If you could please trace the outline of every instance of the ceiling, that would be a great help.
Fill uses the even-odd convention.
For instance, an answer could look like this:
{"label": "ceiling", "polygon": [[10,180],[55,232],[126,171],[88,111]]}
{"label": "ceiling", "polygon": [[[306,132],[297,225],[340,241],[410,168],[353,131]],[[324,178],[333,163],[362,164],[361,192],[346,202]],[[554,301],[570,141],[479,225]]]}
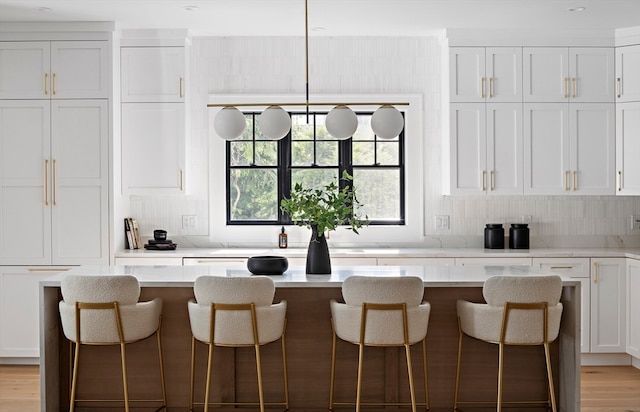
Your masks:
{"label": "ceiling", "polygon": [[[527,29],[606,30],[640,25],[640,0],[309,0],[309,26],[311,35],[342,36],[415,36],[432,35],[446,28],[499,29]],[[115,21],[117,28],[188,28],[194,36],[281,36],[304,35],[304,0],[0,0],[0,21]],[[568,11],[579,7],[586,7],[584,11]]]}

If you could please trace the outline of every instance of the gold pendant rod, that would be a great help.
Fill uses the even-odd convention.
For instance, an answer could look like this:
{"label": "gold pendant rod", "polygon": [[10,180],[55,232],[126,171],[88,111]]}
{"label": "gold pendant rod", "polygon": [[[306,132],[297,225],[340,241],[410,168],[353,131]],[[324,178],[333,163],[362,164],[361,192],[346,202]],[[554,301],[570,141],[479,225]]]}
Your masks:
{"label": "gold pendant rod", "polygon": [[308,51],[309,47],[308,22],[308,0],[305,0],[305,59],[306,81],[306,117],[307,125],[309,122],[309,55]]}
{"label": "gold pendant rod", "polygon": [[354,106],[381,106],[385,105],[398,106],[409,106],[410,102],[338,102],[340,103],[332,102],[317,102],[317,103],[306,101],[308,102],[271,103],[213,103],[207,104],[207,107],[221,107],[234,106],[238,107],[261,106],[269,106],[273,105],[282,106],[335,106],[339,105]]}

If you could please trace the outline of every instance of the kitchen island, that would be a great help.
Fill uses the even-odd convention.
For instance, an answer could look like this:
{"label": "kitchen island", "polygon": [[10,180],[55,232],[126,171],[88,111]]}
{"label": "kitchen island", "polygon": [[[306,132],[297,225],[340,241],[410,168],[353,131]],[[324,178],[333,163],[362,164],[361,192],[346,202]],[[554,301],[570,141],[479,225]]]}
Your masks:
{"label": "kitchen island", "polygon": [[[291,411],[328,410],[331,340],[329,299],[341,299],[341,281],[354,274],[377,276],[420,276],[426,285],[424,299],[432,304],[427,338],[430,411],[452,410],[458,337],[456,314],[456,299],[482,302],[482,285],[489,276],[501,274],[529,274],[548,273],[528,267],[483,266],[477,267],[396,266],[378,267],[334,267],[332,275],[306,275],[302,267],[292,266],[283,276],[273,276],[276,286],[275,301],[287,300],[287,345]],[[213,267],[168,266],[162,267],[114,266],[94,267],[87,266],[71,269],[73,273],[100,274],[133,274],[141,283],[141,301],[159,297],[163,298],[163,323],[162,332],[169,411],[188,411],[191,337],[186,303],[193,295],[193,282],[199,276],[251,276],[243,266]],[[42,411],[52,412],[68,410],[69,394],[69,345],[60,329],[58,309],[62,273],[40,282],[41,338],[41,379]],[[563,276],[563,314],[559,339],[552,344],[552,361],[560,411],[575,412],[580,411],[580,352],[579,348],[580,302],[580,281]],[[408,397],[406,369],[402,364],[404,356],[395,348],[368,348],[365,354],[363,401],[406,401]],[[213,398],[219,401],[255,401],[257,389],[252,349],[219,348],[214,366]],[[508,347],[505,352],[505,399],[546,399],[543,352],[541,347]],[[494,400],[496,391],[497,346],[466,339],[460,398]],[[117,347],[84,347],[78,396],[122,396]],[[157,365],[153,339],[127,346],[132,397],[153,397],[157,395]],[[354,400],[357,357],[357,347],[340,341],[336,386],[336,401]],[[282,394],[279,344],[271,344],[262,348],[265,400],[280,401]],[[196,399],[202,399],[206,353],[203,346],[198,346],[197,361],[200,366],[197,376]],[[423,377],[419,367],[421,352],[418,344],[414,349],[416,388],[422,388]],[[424,399],[420,390],[416,398]]]}

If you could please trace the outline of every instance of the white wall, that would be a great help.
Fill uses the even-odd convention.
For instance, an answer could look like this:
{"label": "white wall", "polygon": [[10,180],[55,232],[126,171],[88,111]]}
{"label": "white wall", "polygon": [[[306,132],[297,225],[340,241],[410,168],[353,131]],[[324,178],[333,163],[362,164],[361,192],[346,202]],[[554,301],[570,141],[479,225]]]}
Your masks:
{"label": "white wall", "polygon": [[[532,247],[562,246],[599,247],[640,246],[640,234],[632,233],[629,222],[631,214],[640,215],[640,197],[597,196],[565,197],[554,196],[484,197],[457,197],[443,196],[443,146],[447,121],[443,122],[443,98],[447,77],[443,72],[443,48],[441,38],[395,38],[357,37],[349,38],[311,37],[309,46],[310,94],[419,94],[423,95],[424,183],[424,240],[405,242],[399,238],[389,245],[439,247],[481,247],[484,224],[491,222],[520,222],[522,215],[532,215],[531,234]],[[188,139],[189,154],[187,175],[190,192],[187,196],[135,196],[131,198],[131,215],[137,219],[144,235],[150,235],[155,228],[164,228],[180,246],[242,246],[231,242],[211,242],[209,234],[209,172],[225,165],[209,160],[207,100],[210,94],[305,94],[304,37],[239,37],[235,38],[194,38],[191,50],[191,74],[189,88],[192,111],[191,133]],[[433,229],[433,215],[450,215],[451,230],[437,231]],[[181,228],[182,215],[197,215],[197,228],[187,232]],[[224,187],[213,187],[212,201],[224,202]],[[364,233],[359,241],[369,247]],[[272,246],[278,241],[275,228]],[[214,238],[225,238],[218,232]]]}

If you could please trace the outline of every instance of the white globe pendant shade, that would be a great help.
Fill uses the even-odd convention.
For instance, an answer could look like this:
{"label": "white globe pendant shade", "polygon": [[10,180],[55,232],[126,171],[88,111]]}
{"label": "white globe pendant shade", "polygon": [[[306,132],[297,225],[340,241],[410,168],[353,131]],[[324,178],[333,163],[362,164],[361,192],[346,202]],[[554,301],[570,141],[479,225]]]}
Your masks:
{"label": "white globe pendant shade", "polygon": [[338,105],[331,110],[326,117],[325,122],[325,126],[329,134],[334,138],[342,140],[350,138],[356,132],[358,124],[357,116],[349,107],[342,105]]}
{"label": "white globe pendant shade", "polygon": [[218,112],[214,120],[214,128],[217,134],[222,138],[226,140],[234,140],[240,137],[243,133],[246,127],[246,121],[245,117],[237,108],[230,106],[226,106]]}
{"label": "white globe pendant shade", "polygon": [[371,128],[377,137],[383,139],[392,139],[398,136],[403,129],[404,125],[404,120],[402,114],[394,107],[390,105],[383,105],[374,112],[371,119]]}
{"label": "white globe pendant shade", "polygon": [[279,106],[272,105],[265,109],[259,116],[257,120],[263,135],[268,139],[273,140],[277,140],[281,139],[287,135],[291,128],[291,119],[288,113]]}

